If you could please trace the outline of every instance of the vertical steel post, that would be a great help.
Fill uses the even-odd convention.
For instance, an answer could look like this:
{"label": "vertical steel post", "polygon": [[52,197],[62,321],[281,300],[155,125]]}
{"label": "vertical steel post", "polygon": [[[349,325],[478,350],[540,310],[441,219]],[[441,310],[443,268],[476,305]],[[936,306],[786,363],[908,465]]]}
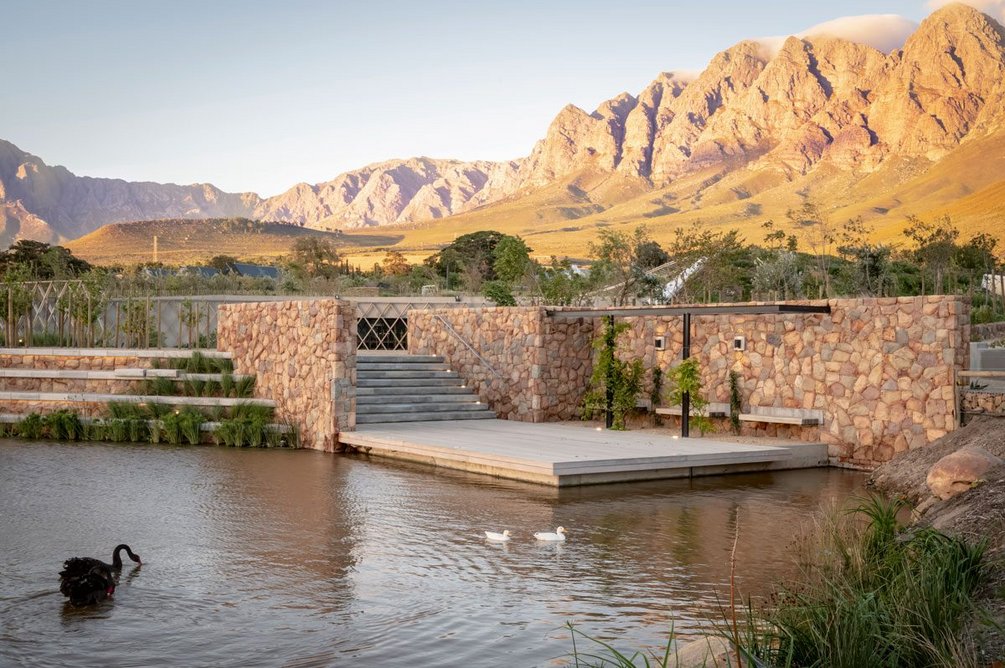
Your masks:
{"label": "vertical steel post", "polygon": [[[605,424],[607,429],[612,428],[614,420],[613,406],[614,400],[613,379],[614,371],[613,364],[609,364],[605,381],[606,391],[605,404]],[[615,345],[614,316],[611,315],[606,317],[607,328],[605,334],[605,345],[613,357]]]}
{"label": "vertical steel post", "polygon": [[[683,331],[682,362],[690,357],[691,339],[691,312],[685,312],[682,317],[683,323]],[[689,392],[683,392],[682,397],[681,406],[682,410],[681,423],[681,436],[685,438],[689,437],[689,423],[690,401]]]}

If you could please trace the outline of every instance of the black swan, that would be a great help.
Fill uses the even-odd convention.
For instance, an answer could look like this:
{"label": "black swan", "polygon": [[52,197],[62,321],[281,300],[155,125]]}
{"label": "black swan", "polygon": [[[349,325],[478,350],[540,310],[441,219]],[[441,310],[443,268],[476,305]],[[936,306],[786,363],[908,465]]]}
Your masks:
{"label": "black swan", "polygon": [[71,604],[78,606],[94,604],[112,596],[115,590],[117,575],[122,569],[121,551],[125,550],[130,559],[138,564],[142,564],[140,557],[132,552],[128,545],[120,544],[113,551],[113,563],[110,565],[97,559],[85,557],[77,557],[66,560],[61,573],[60,592],[68,598]]}

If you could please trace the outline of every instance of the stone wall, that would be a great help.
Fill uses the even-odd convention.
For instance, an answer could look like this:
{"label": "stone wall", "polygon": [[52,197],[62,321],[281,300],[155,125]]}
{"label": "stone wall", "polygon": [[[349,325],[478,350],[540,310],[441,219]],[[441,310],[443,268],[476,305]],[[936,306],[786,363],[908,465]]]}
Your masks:
{"label": "stone wall", "polygon": [[220,305],[218,327],[218,349],[232,354],[236,372],[256,375],[256,396],[275,400],[277,419],[297,426],[301,447],[330,451],[336,450],[338,433],[355,429],[356,333],[355,307],[351,303],[333,299],[232,304]]}
{"label": "stone wall", "polygon": [[961,392],[961,410],[965,417],[983,414],[1005,416],[1005,393],[974,390],[966,390]]}
{"label": "stone wall", "polygon": [[501,418],[533,422],[572,419],[592,369],[592,320],[552,320],[541,307],[485,307],[423,311],[413,310],[408,313],[408,335],[409,353],[441,355]]}
{"label": "stone wall", "polygon": [[1000,339],[1005,339],[1005,322],[994,322],[975,325],[971,326],[971,341],[992,341]]}
{"label": "stone wall", "polygon": [[[957,422],[954,391],[955,373],[965,368],[969,337],[969,308],[961,298],[938,296],[870,299],[840,299],[802,303],[831,306],[831,315],[725,315],[692,317],[692,352],[702,364],[704,384],[709,401],[729,403],[729,371],[738,371],[744,412],[753,407],[822,410],[825,422],[819,427],[800,427],[763,423],[745,423],[745,431],[826,442],[832,463],[869,467],[890,459],[895,453],[924,445],[954,429]],[[642,356],[648,367],[657,364],[666,372],[679,360],[683,343],[679,317],[673,318],[630,318],[634,326],[622,341],[625,354]],[[652,341],[658,335],[667,336],[667,350],[655,352]],[[734,336],[745,336],[746,350],[735,353],[732,347]]]}
{"label": "stone wall", "polygon": [[[956,427],[954,373],[965,368],[969,335],[969,307],[960,297],[925,297],[835,300],[804,303],[831,305],[830,315],[697,315],[693,318],[692,353],[700,360],[709,401],[728,402],[730,369],[739,372],[744,408],[803,408],[823,411],[824,421],[820,428],[748,423],[746,430],[826,442],[834,464],[869,467],[890,459],[897,452],[922,446]],[[573,418],[592,369],[590,342],[600,318],[571,320],[549,318],[542,308],[485,308],[409,314],[409,343],[411,352],[442,355],[503,418],[530,421]],[[648,369],[658,365],[665,372],[679,361],[683,337],[680,317],[626,317],[632,328],[618,341],[623,355],[640,356]],[[459,338],[479,352],[502,377],[493,376]],[[746,351],[733,352],[733,336],[746,336]],[[666,336],[666,350],[657,351],[653,339]]]}

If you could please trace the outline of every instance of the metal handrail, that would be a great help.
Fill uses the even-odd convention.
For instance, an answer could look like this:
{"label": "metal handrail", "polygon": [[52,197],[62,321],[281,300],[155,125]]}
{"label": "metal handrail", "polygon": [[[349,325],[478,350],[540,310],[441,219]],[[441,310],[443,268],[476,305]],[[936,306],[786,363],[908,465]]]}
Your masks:
{"label": "metal handrail", "polygon": [[443,316],[437,313],[431,313],[434,317],[438,319],[446,326],[447,330],[451,333],[474,354],[479,361],[492,373],[502,381],[503,376],[495,370],[489,362],[466,340],[461,336]]}

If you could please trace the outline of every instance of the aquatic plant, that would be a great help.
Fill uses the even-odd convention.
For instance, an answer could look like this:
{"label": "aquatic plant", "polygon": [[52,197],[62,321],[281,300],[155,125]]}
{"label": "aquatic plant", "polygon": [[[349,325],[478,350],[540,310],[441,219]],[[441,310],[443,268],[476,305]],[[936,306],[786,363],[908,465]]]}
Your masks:
{"label": "aquatic plant", "polygon": [[148,434],[150,443],[155,444],[160,444],[164,436],[164,427],[163,422],[159,419],[151,419],[148,424]]}
{"label": "aquatic plant", "polygon": [[230,397],[234,389],[234,378],[232,373],[228,372],[223,372],[221,376],[220,385],[221,397]]}
{"label": "aquatic plant", "polygon": [[255,376],[245,376],[235,380],[235,385],[234,396],[237,398],[251,398],[254,396],[255,380]]}
{"label": "aquatic plant", "polygon": [[43,432],[44,424],[42,417],[37,413],[32,412],[27,415],[17,423],[17,433],[19,437],[26,439],[37,439],[41,437]]}
{"label": "aquatic plant", "polygon": [[266,443],[267,447],[298,447],[299,443],[299,437],[297,429],[295,425],[289,422],[281,422],[277,424],[275,422],[273,427],[280,427],[266,429]]}
{"label": "aquatic plant", "polygon": [[[733,579],[736,543],[731,561],[730,603],[720,606],[720,619],[715,633],[731,643],[729,665],[742,664],[761,668],[808,667],[860,668],[864,666],[890,668],[979,666],[965,623],[977,613],[976,595],[991,569],[985,559],[986,543],[972,545],[928,527],[905,531],[896,518],[904,502],[872,496],[841,516],[827,516],[796,544],[800,573],[786,581],[767,607],[759,609],[750,602],[743,604],[742,620],[738,617]],[[588,636],[569,624],[572,633],[574,665],[609,666],[628,668],[671,665],[672,628],[663,655],[619,652],[611,645]],[[581,651],[576,636],[590,640],[590,649]]]}
{"label": "aquatic plant", "polygon": [[179,426],[181,433],[189,444],[193,445],[197,445],[201,443],[201,426],[205,419],[202,413],[196,410],[190,408],[186,408],[179,413]]}
{"label": "aquatic plant", "polygon": [[171,396],[176,394],[176,384],[174,380],[166,377],[155,377],[146,381],[146,394],[156,396]]}
{"label": "aquatic plant", "polygon": [[84,430],[80,420],[76,413],[65,409],[62,409],[46,415],[43,419],[44,425],[48,433],[49,437],[55,440],[69,440],[73,441],[78,440],[84,436]]}
{"label": "aquatic plant", "polygon": [[183,384],[184,388],[184,395],[187,396],[197,397],[202,396],[203,390],[206,383],[205,381],[197,379],[186,379]]}
{"label": "aquatic plant", "polygon": [[127,440],[128,432],[128,426],[129,420],[120,418],[113,417],[106,422],[105,436],[107,440],[114,442],[123,442]]}
{"label": "aquatic plant", "polygon": [[[677,664],[675,650],[675,634],[672,624],[670,629],[666,643],[661,654],[637,651],[629,655],[618,650],[611,644],[591,636],[581,631],[570,622],[565,625],[570,631],[573,648],[571,656],[576,667],[583,665],[592,666],[611,666],[615,668],[668,668]],[[588,649],[580,649],[577,636],[588,642]]]}
{"label": "aquatic plant", "polygon": [[163,430],[163,435],[169,444],[173,445],[177,445],[181,443],[182,436],[180,418],[180,411],[175,410],[163,416],[161,422]]}
{"label": "aquatic plant", "polygon": [[973,546],[928,527],[902,534],[897,515],[904,503],[873,497],[861,503],[850,518],[831,524],[817,537],[812,558],[801,574],[778,593],[775,605],[764,613],[757,643],[743,648],[747,656],[772,665],[856,667],[861,666],[966,666],[968,647],[961,635],[966,620],[975,612],[975,595],[987,572],[984,542]]}

